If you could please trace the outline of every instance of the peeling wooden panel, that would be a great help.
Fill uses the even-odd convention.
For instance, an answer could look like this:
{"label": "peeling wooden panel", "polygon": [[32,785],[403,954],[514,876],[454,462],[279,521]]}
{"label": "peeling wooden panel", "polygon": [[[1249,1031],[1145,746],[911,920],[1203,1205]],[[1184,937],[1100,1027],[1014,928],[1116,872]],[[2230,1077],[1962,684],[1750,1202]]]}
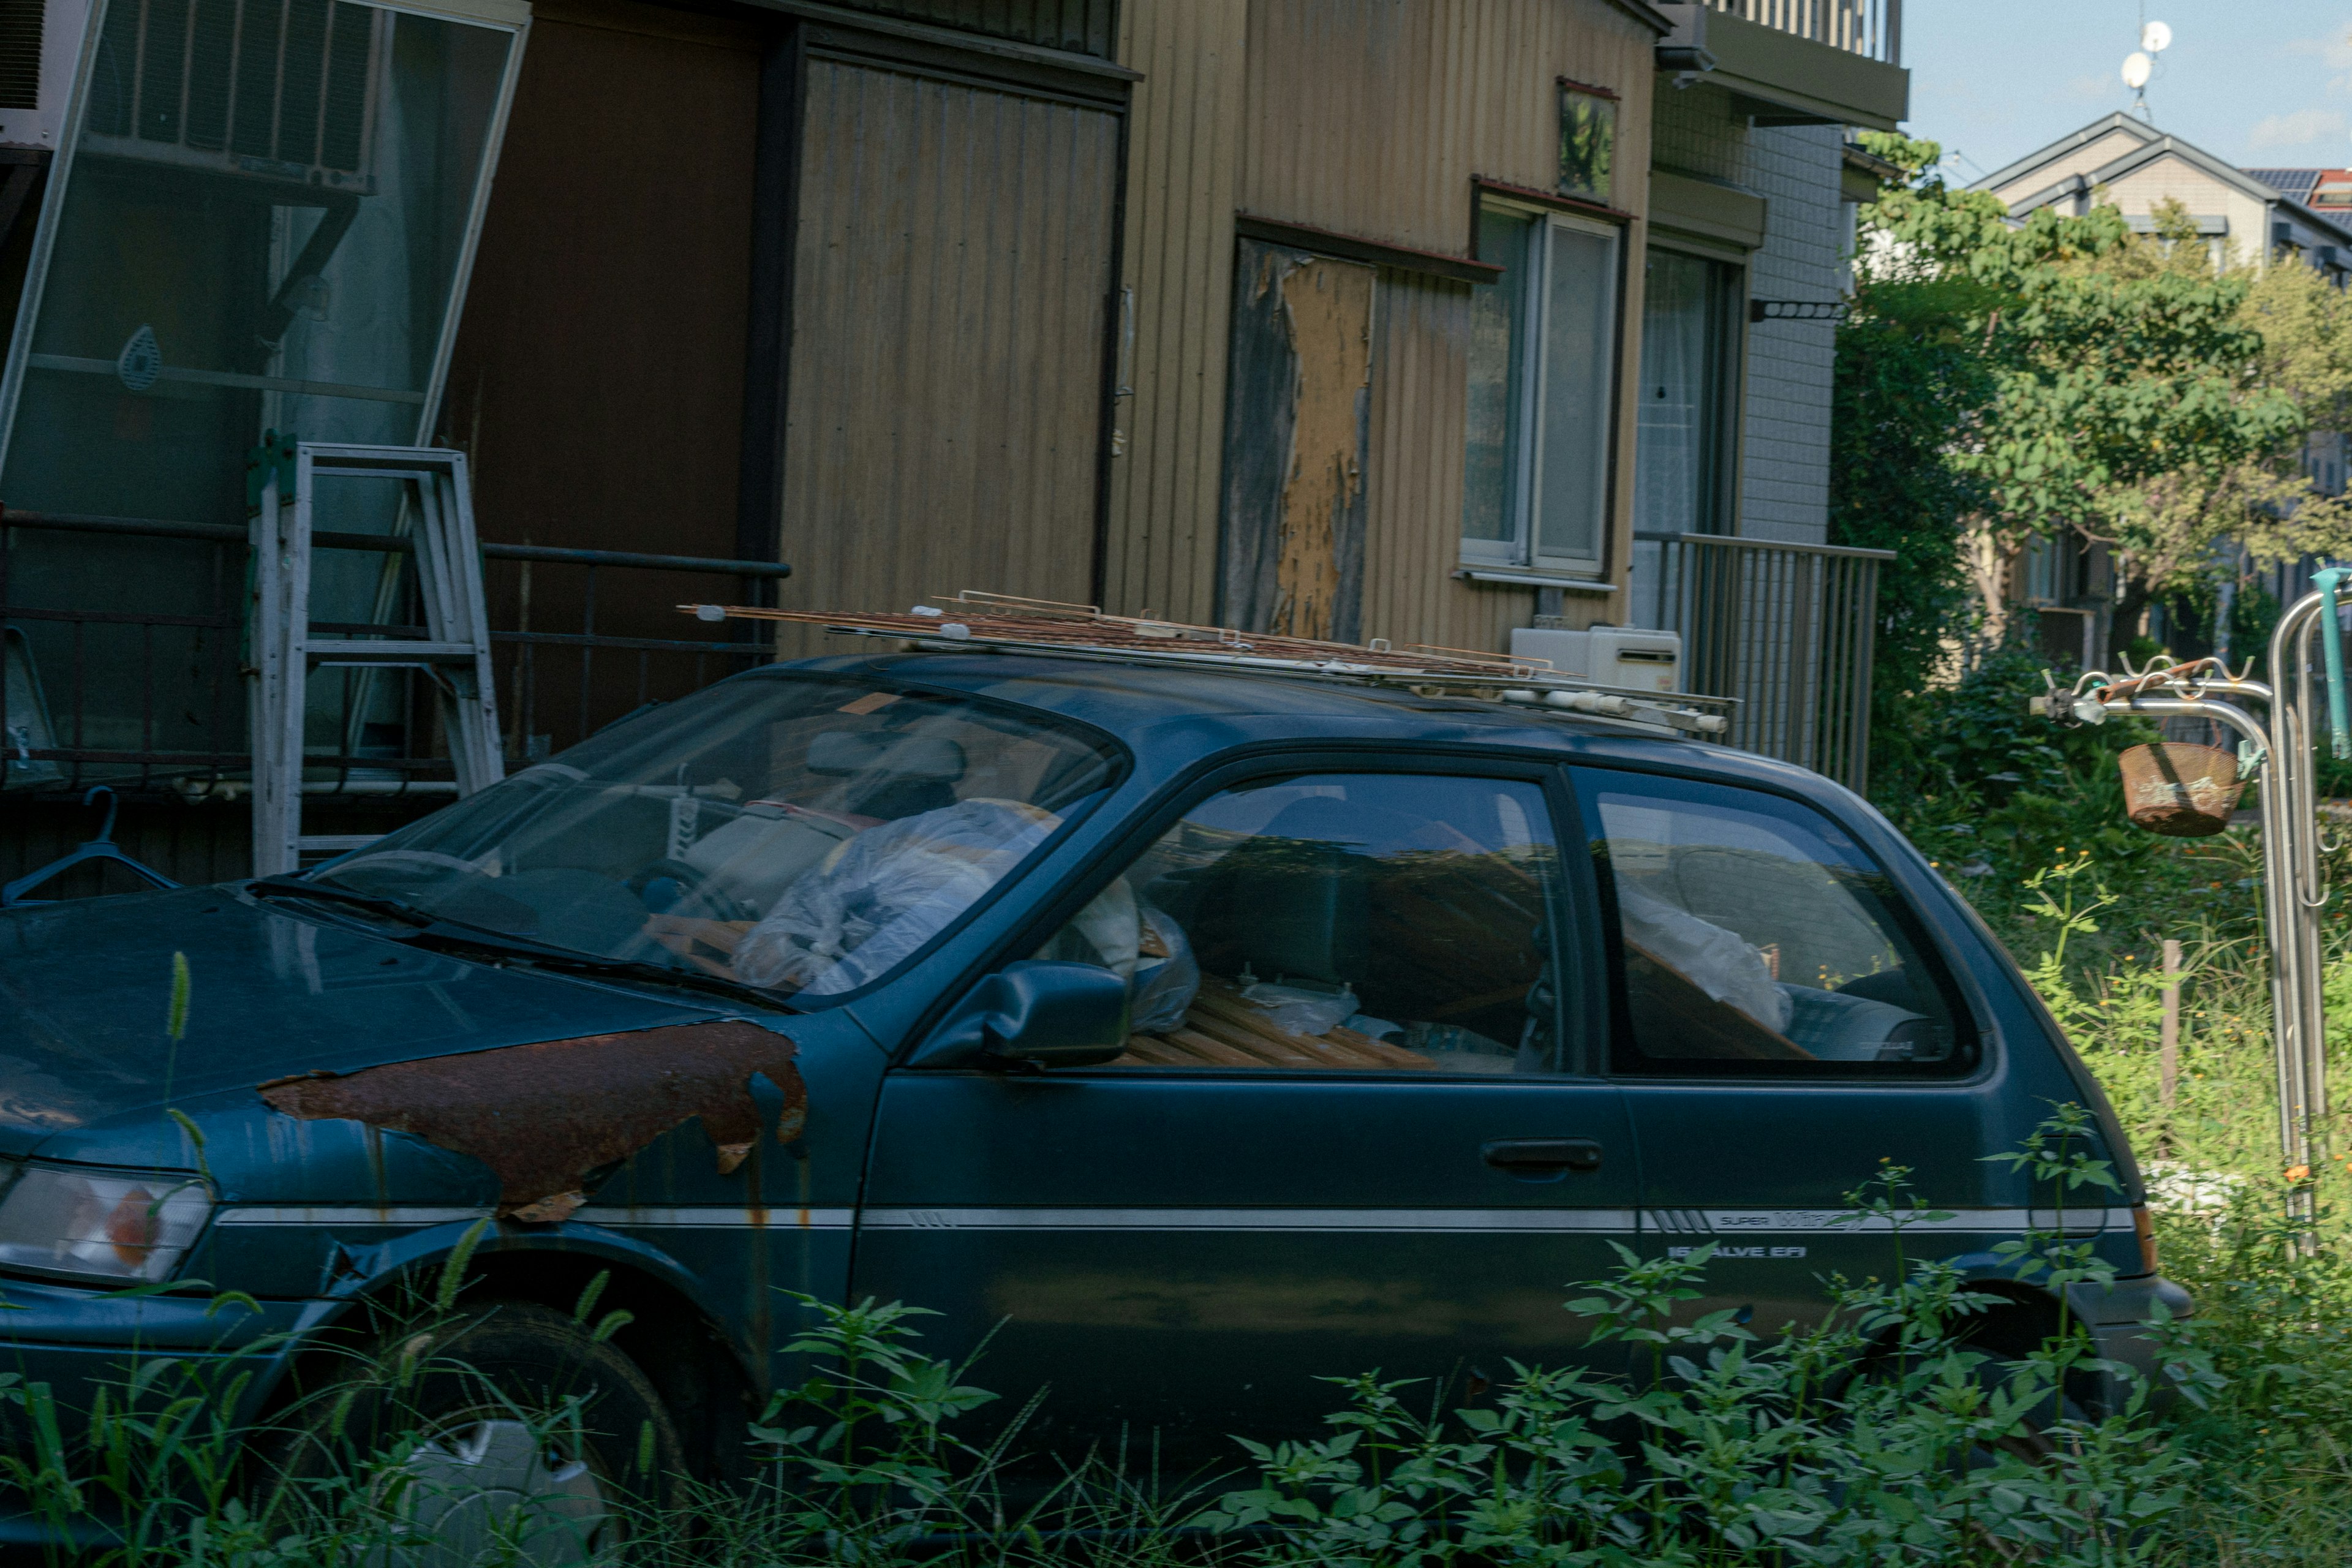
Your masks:
{"label": "peeling wooden panel", "polygon": [[[796,575],[783,586],[784,605],[889,610],[968,587],[1063,600],[1087,599],[1093,568],[1119,135],[1115,113],[829,60],[809,64],[781,539]],[[778,644],[786,658],[820,650],[816,639],[788,629]]]}
{"label": "peeling wooden panel", "polygon": [[1249,0],[1125,0],[1119,62],[1143,72],[1131,103],[1124,282],[1131,291],[1131,331],[1121,380],[1134,389],[1115,414],[1124,449],[1113,461],[1106,572],[1106,609],[1204,623],[1216,616],[1220,493],[1234,242],[1233,224],[1244,115],[1244,61]]}
{"label": "peeling wooden panel", "polygon": [[1351,641],[1360,637],[1375,268],[1243,240],[1235,271],[1226,439],[1221,620],[1248,630]]}

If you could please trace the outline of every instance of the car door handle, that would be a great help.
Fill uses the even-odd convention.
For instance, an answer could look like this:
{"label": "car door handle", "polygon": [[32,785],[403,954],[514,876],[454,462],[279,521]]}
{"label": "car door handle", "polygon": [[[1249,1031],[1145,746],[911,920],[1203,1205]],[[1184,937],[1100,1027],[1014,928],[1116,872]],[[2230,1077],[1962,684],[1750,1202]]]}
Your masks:
{"label": "car door handle", "polygon": [[1587,1172],[1599,1169],[1602,1160],[1602,1146],[1596,1141],[1580,1138],[1528,1138],[1489,1141],[1481,1147],[1482,1159],[1489,1165],[1507,1171],[1559,1170]]}

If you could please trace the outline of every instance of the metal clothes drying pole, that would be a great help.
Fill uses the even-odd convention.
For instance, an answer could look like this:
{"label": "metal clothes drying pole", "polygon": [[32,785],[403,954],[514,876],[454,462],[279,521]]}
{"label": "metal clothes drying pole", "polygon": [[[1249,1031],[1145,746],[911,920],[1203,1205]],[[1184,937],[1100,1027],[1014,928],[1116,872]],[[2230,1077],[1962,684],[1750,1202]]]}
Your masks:
{"label": "metal clothes drying pole", "polygon": [[[2098,723],[2116,711],[2219,721],[2251,742],[2253,771],[2269,770],[2261,788],[2264,928],[2269,952],[2281,1151],[2288,1167],[2312,1168],[2322,1153],[2315,1131],[2327,1115],[2323,971],[2317,911],[2329,899],[2320,873],[2313,656],[2323,625],[2335,646],[2322,649],[2329,679],[2330,728],[2339,756],[2352,752],[2335,589],[2352,574],[2332,569],[2316,575],[2321,586],[2284,612],[2268,649],[2273,684],[2204,672],[2210,660],[2118,678],[2098,671],[2085,672],[2073,690],[2034,700],[2035,708],[2057,721]],[[2308,1221],[2314,1212],[2307,1189],[2298,1189],[2292,1213]],[[2267,723],[2233,700],[2251,700],[2267,710]]]}
{"label": "metal clothes drying pole", "polygon": [[[307,836],[300,830],[308,679],[312,668],[420,668],[435,687],[461,797],[503,777],[487,612],[464,454],[450,450],[298,442],[272,432],[255,454],[249,486],[255,504],[252,720],[254,872],[260,877],[299,870],[303,851],[338,853],[372,843],[372,836]],[[310,574],[317,482],[321,479],[366,479],[415,484],[413,550],[426,628],[425,638],[310,637]]]}

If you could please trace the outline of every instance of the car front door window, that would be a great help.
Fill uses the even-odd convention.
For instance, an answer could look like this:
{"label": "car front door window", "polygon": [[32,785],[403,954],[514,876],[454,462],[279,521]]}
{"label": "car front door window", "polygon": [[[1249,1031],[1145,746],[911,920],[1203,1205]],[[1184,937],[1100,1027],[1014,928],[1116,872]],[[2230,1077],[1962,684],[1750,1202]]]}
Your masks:
{"label": "car front door window", "polygon": [[1129,982],[1131,1035],[1119,1068],[1316,1068],[1476,1074],[1550,1073],[1560,1069],[1549,910],[1555,901],[1559,859],[1542,789],[1526,781],[1400,773],[1322,773],[1277,779],[1224,791],[1196,805],[1038,952],[1037,956],[1103,963]]}

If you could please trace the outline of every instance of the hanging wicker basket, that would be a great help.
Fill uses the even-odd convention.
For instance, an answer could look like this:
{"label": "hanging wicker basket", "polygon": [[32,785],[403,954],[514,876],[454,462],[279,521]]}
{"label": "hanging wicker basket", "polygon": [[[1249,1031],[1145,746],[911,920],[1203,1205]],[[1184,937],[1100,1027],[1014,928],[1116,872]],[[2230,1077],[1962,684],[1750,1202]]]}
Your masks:
{"label": "hanging wicker basket", "polygon": [[2184,742],[2130,747],[2118,756],[2128,816],[2135,825],[2159,835],[2188,837],[2214,836],[2226,829],[2243,787],[2235,754],[2223,749]]}

